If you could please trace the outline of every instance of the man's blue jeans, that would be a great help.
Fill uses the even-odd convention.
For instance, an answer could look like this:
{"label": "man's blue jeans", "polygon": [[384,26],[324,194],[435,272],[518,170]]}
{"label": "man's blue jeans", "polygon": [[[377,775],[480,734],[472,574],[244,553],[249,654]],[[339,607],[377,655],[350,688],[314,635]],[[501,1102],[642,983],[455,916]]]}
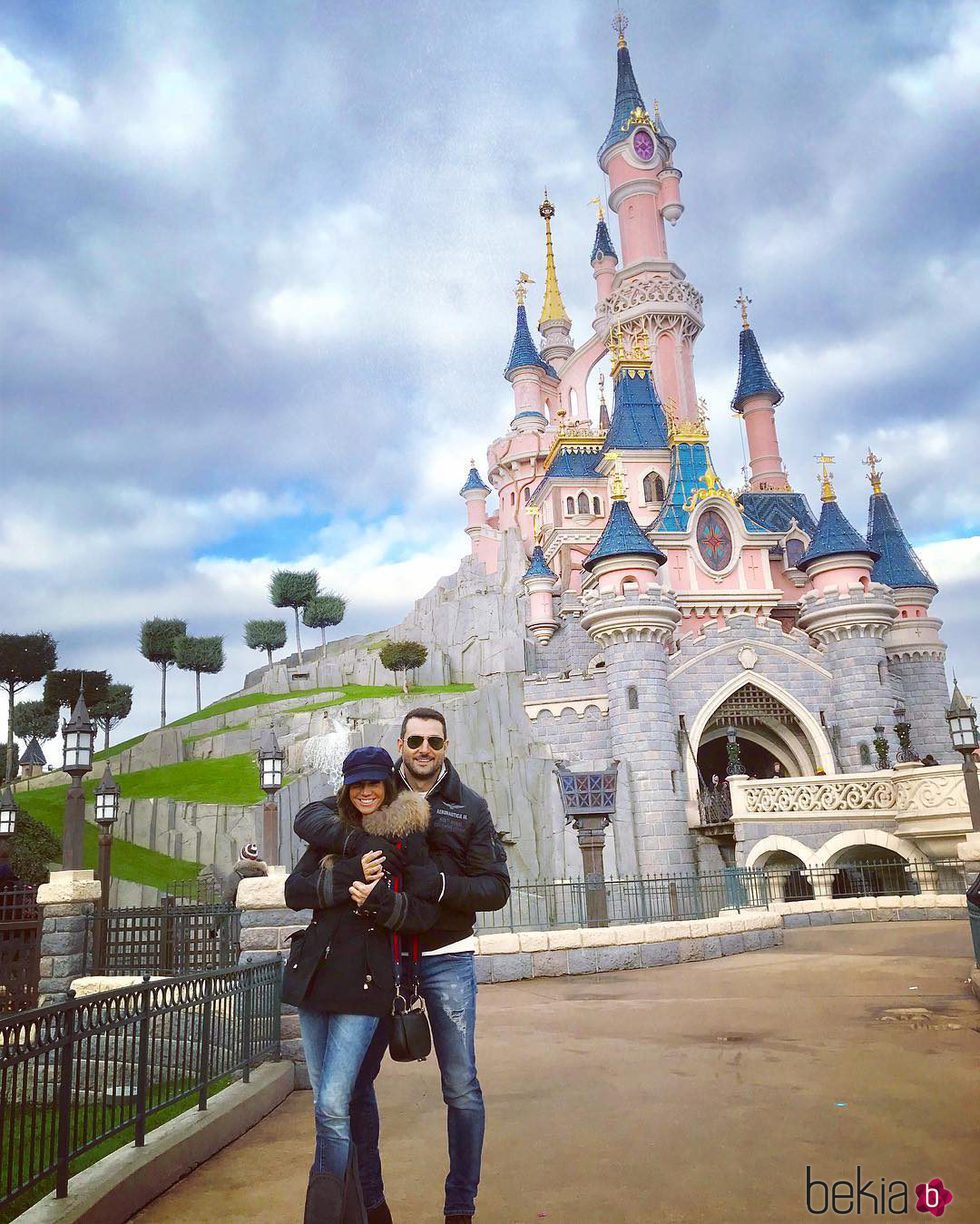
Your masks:
{"label": "man's blue jeans", "polygon": [[[475,1057],[476,984],[474,954],[466,952],[422,957],[418,967],[420,984],[433,1034],[433,1042],[441,1076],[443,1098],[448,1108],[449,1173],[445,1185],[445,1214],[473,1214],[480,1174],[485,1122],[484,1102],[477,1077]],[[380,1123],[374,1085],[386,1051],[389,1025],[383,1020],[375,1033],[361,1067],[350,1103],[351,1123],[365,1203],[370,1210],[384,1199],[379,1144]]]}
{"label": "man's blue jeans", "polygon": [[312,1173],[330,1173],[344,1180],[350,1157],[351,1131],[350,1109],[353,1087],[365,1054],[378,1027],[378,1018],[373,1016],[326,1013],[300,1008],[299,1013],[300,1027],[313,1094],[316,1142]]}

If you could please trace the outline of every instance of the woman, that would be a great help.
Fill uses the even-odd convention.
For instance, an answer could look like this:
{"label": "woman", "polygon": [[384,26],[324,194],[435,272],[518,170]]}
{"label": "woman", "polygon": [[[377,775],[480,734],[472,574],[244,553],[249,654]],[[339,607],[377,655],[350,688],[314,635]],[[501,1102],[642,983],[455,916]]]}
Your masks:
{"label": "woman", "polygon": [[410,790],[398,792],[392,758],[380,747],[354,749],[343,762],[343,782],[336,799],[341,819],[393,845],[389,854],[374,849],[360,859],[321,858],[309,848],[285,882],[285,903],[294,910],[313,909],[310,927],[291,936],[291,948],[284,973],[283,1001],[297,1006],[314,1101],[316,1149],[307,1192],[305,1224],[358,1224],[366,1219],[354,1162],[349,1113],[350,1098],[361,1063],[381,1017],[391,1013],[395,992],[392,933],[425,931],[436,919],[437,906],[406,895],[397,875],[390,886],[383,876],[383,863],[425,863],[429,808],[424,796]]}

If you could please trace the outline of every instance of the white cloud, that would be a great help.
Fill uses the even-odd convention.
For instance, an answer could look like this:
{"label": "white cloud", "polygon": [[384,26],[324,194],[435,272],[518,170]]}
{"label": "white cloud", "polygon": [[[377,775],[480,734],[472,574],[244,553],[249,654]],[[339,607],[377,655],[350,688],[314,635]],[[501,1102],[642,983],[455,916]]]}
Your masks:
{"label": "white cloud", "polygon": [[15,55],[6,45],[0,44],[0,114],[6,111],[11,119],[42,139],[73,140],[80,131],[81,107],[77,100],[68,93],[47,85],[29,64]]}

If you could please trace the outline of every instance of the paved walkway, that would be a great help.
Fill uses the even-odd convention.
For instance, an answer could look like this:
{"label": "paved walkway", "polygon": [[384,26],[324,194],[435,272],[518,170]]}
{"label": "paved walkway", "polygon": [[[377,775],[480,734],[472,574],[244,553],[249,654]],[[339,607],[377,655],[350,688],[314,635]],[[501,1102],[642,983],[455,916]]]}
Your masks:
{"label": "paved walkway", "polygon": [[[952,1224],[980,1220],[980,1010],[966,983],[972,961],[967,923],[948,921],[823,927],[787,932],[785,947],[705,963],[481,988],[479,1054],[489,1119],[478,1224],[788,1224],[808,1220],[804,1171],[825,1182],[854,1177],[858,1163],[866,1186],[861,1218],[875,1217],[867,1191],[881,1195],[881,1178],[915,1184],[939,1175],[955,1197],[945,1216]],[[310,1096],[297,1092],[258,1126],[139,1214],[141,1224],[168,1221],[299,1223],[311,1148]],[[444,1113],[434,1061],[408,1067],[388,1064],[380,1081],[388,1194],[397,1224],[439,1224],[445,1162]],[[881,1017],[893,1008],[927,1008],[928,1027]],[[907,1219],[932,1219],[916,1213],[913,1191]]]}

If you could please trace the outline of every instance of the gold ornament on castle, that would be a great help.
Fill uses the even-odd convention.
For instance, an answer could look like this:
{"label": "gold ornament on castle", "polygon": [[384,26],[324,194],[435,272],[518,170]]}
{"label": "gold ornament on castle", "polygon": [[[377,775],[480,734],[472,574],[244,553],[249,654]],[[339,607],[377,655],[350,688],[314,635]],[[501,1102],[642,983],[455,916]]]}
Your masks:
{"label": "gold ornament on castle", "polygon": [[627,133],[634,127],[643,126],[650,127],[654,126],[649,114],[645,108],[641,106],[637,106],[630,113],[625,122],[621,127],[622,132]]}
{"label": "gold ornament on castle", "polygon": [[607,458],[612,464],[612,471],[610,483],[610,496],[613,501],[621,501],[626,499],[628,495],[626,477],[622,459],[618,452],[612,451],[607,454]]}
{"label": "gold ornament on castle", "polygon": [[868,453],[862,462],[869,467],[867,477],[872,486],[873,494],[880,495],[882,491],[881,485],[882,473],[876,466],[880,461],[880,457],[875,454],[869,446]]}
{"label": "gold ornament on castle", "polygon": [[713,498],[727,501],[737,507],[735,496],[725,488],[717,476],[709,458],[706,458],[706,471],[700,479],[698,487],[693,491],[682,507],[685,512],[691,512],[696,505],[702,501]]}
{"label": "gold ornament on castle", "polygon": [[514,291],[519,306],[525,304],[528,290],[527,286],[535,283],[531,277],[525,272],[521,271],[518,275]]}
{"label": "gold ornament on castle", "polygon": [[736,307],[741,309],[742,326],[744,330],[748,330],[750,326],[748,318],[748,312],[747,307],[753,300],[745,295],[742,288],[740,287],[738,296],[736,300]]}
{"label": "gold ornament on castle", "polygon": [[625,33],[629,23],[629,19],[620,7],[615,12],[612,23],[613,29],[617,31],[618,37],[617,47],[621,49],[626,46]]}
{"label": "gold ornament on castle", "polygon": [[546,228],[546,276],[544,298],[538,327],[548,322],[570,323],[561,295],[558,284],[552,243],[551,220],[555,213],[555,209],[549,198],[545,188],[544,199],[539,209],[540,216],[544,219]]}
{"label": "gold ornament on castle", "polygon": [[590,199],[589,203],[595,205],[597,208],[597,219],[600,223],[605,219],[605,211],[602,203],[599,197],[595,196]]}
{"label": "gold ornament on castle", "polygon": [[835,458],[826,454],[816,456],[817,461],[821,466],[820,476],[821,482],[821,501],[826,502],[835,501],[836,497],[832,480],[831,465],[835,463]]}
{"label": "gold ornament on castle", "polygon": [[664,410],[668,428],[668,438],[671,445],[682,443],[704,443],[708,441],[708,406],[703,398],[698,400],[698,416],[693,419],[683,419],[675,402],[669,398],[664,403]]}
{"label": "gold ornament on castle", "polygon": [[641,329],[632,335],[632,347],[628,351],[625,346],[622,325],[615,325],[610,332],[608,342],[612,363],[612,375],[614,379],[620,371],[624,371],[632,378],[650,370],[651,362],[649,336],[645,329]]}

